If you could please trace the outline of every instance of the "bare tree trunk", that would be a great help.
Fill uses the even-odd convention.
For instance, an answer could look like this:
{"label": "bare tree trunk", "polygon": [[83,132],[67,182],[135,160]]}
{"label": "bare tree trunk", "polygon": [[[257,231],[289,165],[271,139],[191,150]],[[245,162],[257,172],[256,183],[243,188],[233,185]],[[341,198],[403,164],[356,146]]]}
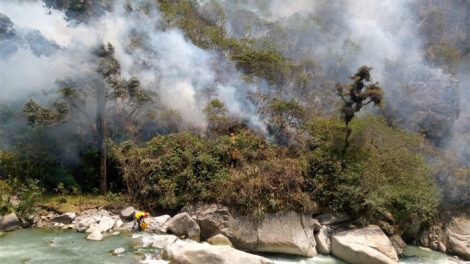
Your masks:
{"label": "bare tree trunk", "polygon": [[103,86],[96,89],[97,95],[97,111],[96,120],[98,141],[100,156],[99,170],[100,176],[100,192],[104,195],[107,191],[107,148],[106,144],[107,132],[106,115],[105,111],[106,107],[106,100],[105,89]]}

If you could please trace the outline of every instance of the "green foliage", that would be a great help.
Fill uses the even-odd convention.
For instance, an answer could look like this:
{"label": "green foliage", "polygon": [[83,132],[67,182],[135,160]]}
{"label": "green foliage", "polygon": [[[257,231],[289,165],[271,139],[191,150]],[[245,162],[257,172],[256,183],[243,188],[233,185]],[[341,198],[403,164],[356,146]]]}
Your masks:
{"label": "green foliage", "polygon": [[68,106],[64,103],[59,101],[54,104],[51,109],[41,106],[32,99],[26,103],[24,107],[23,112],[27,119],[29,125],[33,126],[43,125],[48,126],[56,124],[56,123],[65,121],[68,114],[69,110]]}
{"label": "green foliage", "polygon": [[338,149],[337,140],[339,135],[337,133],[332,135],[328,132],[331,128],[340,127],[332,122],[319,121],[325,126],[313,123],[311,127],[312,137],[315,142],[311,159],[312,168],[310,172],[320,201],[334,210],[345,210],[355,215],[365,215],[372,219],[383,219],[403,225],[413,214],[417,214],[424,221],[429,221],[436,211],[440,200],[439,192],[433,181],[431,173],[423,154],[423,138],[419,135],[395,129],[388,126],[383,118],[369,117],[359,119],[351,123],[353,130],[350,147],[344,155]]}
{"label": "green foliage", "polygon": [[287,209],[309,212],[314,208],[314,204],[307,193],[303,192],[304,177],[307,166],[305,160],[301,158],[288,156],[283,148],[277,147],[268,142],[262,137],[247,130],[243,130],[229,136],[221,136],[208,140],[186,133],[182,133],[156,137],[141,148],[128,143],[115,146],[113,152],[115,158],[118,162],[131,195],[148,209],[178,210],[181,206],[199,201],[223,203],[234,207],[245,213],[260,214],[269,211],[275,211]]}
{"label": "green foliage", "polygon": [[20,201],[20,202],[16,211],[19,217],[25,218],[30,216],[34,211],[36,202],[41,198],[43,191],[39,185],[39,180],[27,179],[24,182],[14,181],[12,185]]}
{"label": "green foliage", "polygon": [[13,192],[13,190],[11,186],[7,181],[3,180],[0,179],[0,215],[4,215],[10,213],[13,209],[11,204],[10,203],[10,198]]}
{"label": "green foliage", "polygon": [[122,144],[114,148],[113,153],[122,170],[130,194],[148,208],[174,209],[187,203],[206,199],[211,196],[211,186],[217,181],[226,177],[227,173],[223,166],[223,153],[207,142],[196,136],[186,133],[181,133],[156,137],[142,147],[138,147],[129,143]]}
{"label": "green foliage", "polygon": [[[203,18],[197,11],[197,2],[193,0],[158,0],[163,15],[169,25],[178,27],[185,31],[189,38],[197,45],[203,48],[214,48],[223,50],[228,52],[232,61],[249,76],[254,77],[262,77],[274,84],[282,82],[286,76],[292,72],[294,65],[277,51],[271,48],[263,49],[258,49],[247,39],[238,39],[227,36],[223,26]],[[216,11],[223,24],[223,10]]]}
{"label": "green foliage", "polygon": [[[4,180],[0,179],[0,215],[7,213],[14,212],[21,218],[26,218],[30,216],[34,211],[36,203],[41,197],[43,192],[39,185],[38,180],[28,179],[21,181],[16,178],[12,178]],[[12,203],[11,200],[14,196],[19,202],[18,204]]]}
{"label": "green foliage", "polygon": [[298,134],[298,129],[303,127],[306,117],[306,109],[295,100],[281,100],[274,98],[268,102],[266,106],[261,111],[262,116],[266,118],[266,123],[268,131],[276,143],[283,145],[287,145],[293,141]]}
{"label": "green foliage", "polygon": [[221,135],[228,134],[231,126],[227,110],[223,102],[218,99],[215,99],[210,101],[204,109],[204,113],[206,114],[208,121],[208,131],[210,136]]}

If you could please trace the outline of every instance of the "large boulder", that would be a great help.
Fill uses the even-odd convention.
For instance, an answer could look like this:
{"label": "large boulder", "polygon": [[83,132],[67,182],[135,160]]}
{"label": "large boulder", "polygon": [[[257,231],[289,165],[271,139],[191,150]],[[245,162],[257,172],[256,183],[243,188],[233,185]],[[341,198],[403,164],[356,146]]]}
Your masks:
{"label": "large boulder", "polygon": [[199,205],[187,207],[185,209],[197,222],[201,228],[201,239],[205,240],[218,234],[221,234],[225,236],[231,241],[235,248],[247,251],[253,250],[256,246],[258,238],[257,235],[257,230],[255,220],[246,216],[238,216],[236,217],[231,214],[228,207],[216,204],[199,204]]}
{"label": "large boulder", "polygon": [[207,242],[212,245],[224,246],[228,246],[233,247],[233,246],[231,242],[228,238],[221,234],[219,234],[207,239]]}
{"label": "large boulder", "polygon": [[10,231],[21,228],[21,222],[16,215],[16,214],[13,213],[2,216],[0,216],[0,231]]}
{"label": "large boulder", "polygon": [[180,213],[168,221],[168,230],[172,233],[178,236],[184,236],[192,240],[199,242],[200,240],[200,228],[196,221],[195,221],[186,213]]}
{"label": "large boulder", "polygon": [[57,216],[51,219],[51,222],[64,224],[66,225],[71,224],[74,219],[75,219],[76,215],[76,214],[72,212],[68,212]]}
{"label": "large boulder", "polygon": [[164,215],[156,217],[151,217],[145,221],[148,223],[149,229],[151,231],[164,233],[168,232],[167,231],[168,226],[167,225],[168,221],[172,218],[168,215]]}
{"label": "large boulder", "polygon": [[315,234],[316,246],[317,251],[322,254],[329,255],[331,252],[331,241],[330,237],[331,229],[327,226],[322,226],[319,231]]}
{"label": "large boulder", "polygon": [[422,231],[418,238],[418,242],[420,246],[427,247],[433,250],[443,252],[443,253],[447,252],[448,240],[448,235],[442,222],[439,222]]}
{"label": "large boulder", "polygon": [[251,254],[226,246],[215,246],[207,244],[203,244],[192,242],[178,241],[167,246],[163,254],[164,258],[170,261],[170,263],[189,264],[199,264],[203,263],[218,264],[238,264],[242,263],[259,264],[273,264],[273,262],[266,258]]}
{"label": "large boulder", "polygon": [[332,235],[332,254],[337,257],[352,264],[361,264],[365,263],[372,264],[396,264],[399,260],[396,252],[390,240],[389,239],[378,226],[372,225],[363,228],[344,231],[336,233]]}
{"label": "large boulder", "polygon": [[93,217],[89,217],[81,220],[76,224],[76,230],[79,232],[84,232],[88,230],[91,225],[95,223],[94,219]]}
{"label": "large boulder", "polygon": [[106,232],[114,227],[115,223],[115,220],[108,216],[103,216],[100,220],[98,225],[97,228],[100,232]]}
{"label": "large boulder", "polygon": [[392,235],[390,238],[390,240],[397,253],[399,256],[403,255],[405,249],[407,245],[405,241],[398,235]]}
{"label": "large boulder", "polygon": [[447,226],[446,230],[448,235],[448,241],[447,252],[458,256],[466,260],[470,260],[470,218],[460,217],[453,217]]}
{"label": "large boulder", "polygon": [[120,216],[121,218],[126,220],[130,220],[132,219],[134,214],[136,210],[135,211],[134,207],[128,207],[120,212]]}
{"label": "large boulder", "polygon": [[282,212],[265,215],[262,221],[259,222],[257,228],[258,242],[253,251],[260,252],[283,253],[311,257],[315,256],[317,253],[315,248],[316,244],[314,236],[314,230],[312,218],[306,215],[291,211],[289,212]]}
{"label": "large boulder", "polygon": [[215,204],[204,204],[184,208],[198,223],[201,228],[201,238],[205,240],[218,234],[222,234],[230,240],[234,247],[245,251],[260,252],[267,252],[291,254],[305,256],[313,256],[316,254],[314,232],[314,222],[311,217],[299,213],[289,212],[266,214],[262,220],[256,219],[249,216],[236,216],[231,213],[228,207]]}

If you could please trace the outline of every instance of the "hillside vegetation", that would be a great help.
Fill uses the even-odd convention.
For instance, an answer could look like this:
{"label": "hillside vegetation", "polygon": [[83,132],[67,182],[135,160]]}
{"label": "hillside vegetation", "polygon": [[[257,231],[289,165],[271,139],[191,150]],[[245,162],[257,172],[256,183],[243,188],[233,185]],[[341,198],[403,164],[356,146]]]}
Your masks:
{"label": "hillside vegetation", "polygon": [[[260,38],[230,34],[224,26],[229,18],[222,7],[213,5],[212,18],[205,16],[198,1],[188,0],[155,0],[162,18],[162,31],[175,29],[200,49],[207,50],[227,60],[242,76],[243,84],[264,87],[254,92],[247,92],[247,100],[254,109],[258,123],[230,112],[214,91],[215,87],[207,87],[202,96],[210,99],[203,111],[207,126],[196,127],[183,121],[183,114],[165,105],[161,95],[144,88],[140,79],[121,74],[122,65],[130,62],[117,60],[113,43],[103,43],[93,54],[98,77],[57,80],[58,87],[44,96],[48,99],[0,104],[0,150],[0,215],[14,210],[26,217],[41,195],[59,195],[75,202],[69,195],[107,193],[112,198],[115,193],[126,195],[137,205],[154,212],[176,212],[184,206],[198,202],[213,202],[227,205],[241,213],[262,217],[267,212],[293,210],[312,214],[327,211],[345,212],[357,218],[363,218],[370,222],[384,221],[405,228],[415,217],[431,223],[444,203],[454,200],[456,209],[468,205],[469,172],[464,161],[445,152],[441,145],[447,138],[434,139],[423,127],[413,130],[402,126],[386,99],[407,101],[388,90],[386,85],[373,82],[374,71],[365,65],[353,73],[346,66],[348,57],[335,54],[320,58],[296,56],[309,51],[285,52],[296,48],[290,39],[274,44],[286,30],[278,23],[256,22],[269,28],[270,35]],[[457,75],[468,57],[468,32],[458,32],[450,38],[432,34],[436,27],[444,31],[452,25],[446,19],[446,7],[415,1],[414,5],[422,22],[420,32],[427,41],[423,44],[427,61]],[[109,1],[91,1],[91,5],[81,5],[73,0],[66,13],[69,20],[82,24],[111,8]],[[146,38],[137,35],[127,43],[127,49],[145,52]],[[311,19],[320,32],[329,36],[337,32],[320,18]],[[41,205],[60,207],[61,202],[49,197]],[[441,123],[433,119],[426,126],[437,130]],[[347,42],[344,48],[355,52],[358,44]],[[13,205],[10,198],[16,195],[21,202]],[[46,1],[51,8],[65,8]],[[130,13],[135,12],[129,4],[126,10]],[[229,78],[222,73],[217,78]],[[368,78],[361,76],[366,70]]]}

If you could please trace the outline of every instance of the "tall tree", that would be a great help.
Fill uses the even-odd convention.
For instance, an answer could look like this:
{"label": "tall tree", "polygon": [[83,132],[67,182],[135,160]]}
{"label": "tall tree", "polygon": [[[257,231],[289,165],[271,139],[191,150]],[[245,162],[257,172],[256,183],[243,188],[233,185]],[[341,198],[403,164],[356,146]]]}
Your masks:
{"label": "tall tree", "polygon": [[[125,139],[133,136],[138,114],[146,104],[152,102],[153,94],[140,86],[140,82],[134,77],[128,80],[122,79],[120,64],[115,57],[114,48],[111,44],[98,47],[96,54],[99,59],[97,71],[101,79],[90,76],[85,80],[70,80],[62,81],[63,88],[58,89],[60,97],[49,107],[43,107],[31,99],[22,110],[31,126],[48,126],[57,125],[62,122],[72,122],[76,124],[77,130],[83,130],[85,126],[91,128],[87,131],[94,135],[96,147],[99,151],[99,185],[101,193],[106,193],[108,188],[107,171],[107,140],[110,134],[108,120],[113,120],[117,125],[110,131],[113,136],[123,134],[116,130],[127,129]],[[90,112],[89,108],[96,109],[93,119],[93,111]],[[90,107],[92,102],[96,103],[95,107]]]}

